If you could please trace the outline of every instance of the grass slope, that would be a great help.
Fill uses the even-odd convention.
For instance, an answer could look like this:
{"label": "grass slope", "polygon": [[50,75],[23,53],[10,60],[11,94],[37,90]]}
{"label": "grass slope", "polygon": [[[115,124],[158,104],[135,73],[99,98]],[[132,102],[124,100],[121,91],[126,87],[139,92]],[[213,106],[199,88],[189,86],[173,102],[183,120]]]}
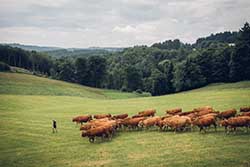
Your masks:
{"label": "grass slope", "polygon": [[108,99],[113,98],[111,99],[119,98],[117,99],[126,98],[139,97],[146,96],[146,94],[125,93],[114,90],[109,90],[93,88],[76,84],[69,83],[61,81],[55,80],[39,77],[32,75],[13,73],[6,73],[0,72],[0,94],[7,94],[30,95],[41,95],[64,96],[76,96],[92,98],[99,99]]}
{"label": "grass slope", "polygon": [[[81,114],[109,113],[113,114],[126,112],[131,115],[146,108],[157,108],[157,115],[163,115],[165,109],[175,107],[182,107],[186,111],[198,106],[211,105],[219,110],[224,110],[230,108],[250,105],[250,81],[230,84],[217,84],[191,91],[166,96],[110,100],[71,96],[31,95],[24,95],[18,91],[11,93],[4,93],[1,89],[0,102],[0,166],[80,166],[186,166],[250,166],[250,133],[239,132],[235,134],[226,135],[221,128],[216,134],[212,131],[205,134],[201,134],[197,131],[184,133],[160,132],[155,129],[151,129],[146,131],[118,132],[111,142],[101,142],[90,144],[86,138],[81,138],[78,128],[71,122],[71,118],[76,115]],[[58,134],[51,134],[51,119],[56,119],[58,123]],[[9,85],[2,86],[2,90]]]}

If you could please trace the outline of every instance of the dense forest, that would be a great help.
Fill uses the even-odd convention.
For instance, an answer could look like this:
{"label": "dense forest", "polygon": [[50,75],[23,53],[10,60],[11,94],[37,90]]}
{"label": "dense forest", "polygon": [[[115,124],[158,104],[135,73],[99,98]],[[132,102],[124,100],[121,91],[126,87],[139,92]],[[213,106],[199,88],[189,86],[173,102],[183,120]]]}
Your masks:
{"label": "dense forest", "polygon": [[[130,48],[126,48],[120,51],[96,51],[95,54],[79,54],[72,56],[50,56],[49,52],[26,51],[22,49],[4,45],[0,45],[0,58],[2,69],[8,69],[6,65],[21,67],[37,73],[43,74],[55,79],[77,83],[94,87],[116,89],[124,91],[149,92],[153,95],[161,95],[197,88],[215,82],[233,82],[250,79],[250,26],[247,22],[238,32],[228,32],[213,34],[207,37],[198,39],[195,44],[186,44],[177,39],[156,43],[151,46],[135,46]],[[53,54],[60,54],[60,50],[53,50]]]}

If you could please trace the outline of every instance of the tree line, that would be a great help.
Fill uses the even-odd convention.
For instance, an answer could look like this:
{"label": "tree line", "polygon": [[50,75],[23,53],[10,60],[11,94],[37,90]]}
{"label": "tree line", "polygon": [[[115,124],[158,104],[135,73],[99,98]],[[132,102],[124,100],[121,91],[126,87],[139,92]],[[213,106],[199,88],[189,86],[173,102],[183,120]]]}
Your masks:
{"label": "tree line", "polygon": [[37,52],[29,52],[21,49],[4,46],[0,46],[0,51],[1,55],[0,60],[12,66],[16,66],[28,69],[32,71],[37,71],[56,79],[77,83],[94,87],[114,89],[125,91],[150,92],[153,95],[161,95],[197,88],[215,82],[233,82],[250,79],[250,26],[246,22],[243,27],[237,32],[227,32],[215,34],[205,38],[198,39],[194,45],[182,43],[179,39],[170,40],[160,43],[156,43],[151,46],[136,46],[122,50],[124,51],[107,53],[105,56],[95,56],[62,57],[58,59],[52,58],[43,53]]}
{"label": "tree line", "polygon": [[19,67],[27,69],[32,71],[41,73],[49,76],[50,75],[50,71],[53,67],[53,60],[47,55],[40,52],[32,51],[28,51],[15,47],[13,47],[5,45],[0,45],[0,61],[1,61],[11,66]]}

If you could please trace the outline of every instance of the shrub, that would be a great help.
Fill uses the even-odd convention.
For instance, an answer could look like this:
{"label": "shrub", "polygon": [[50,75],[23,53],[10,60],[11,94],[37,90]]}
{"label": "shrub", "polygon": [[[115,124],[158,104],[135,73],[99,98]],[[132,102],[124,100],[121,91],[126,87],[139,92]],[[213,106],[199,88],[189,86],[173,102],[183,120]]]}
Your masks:
{"label": "shrub", "polygon": [[10,71],[10,66],[7,64],[3,62],[0,62],[0,71]]}
{"label": "shrub", "polygon": [[128,91],[126,86],[122,86],[121,91],[123,92],[127,92]]}
{"label": "shrub", "polygon": [[135,92],[139,94],[142,94],[143,93],[141,89],[137,89]]}

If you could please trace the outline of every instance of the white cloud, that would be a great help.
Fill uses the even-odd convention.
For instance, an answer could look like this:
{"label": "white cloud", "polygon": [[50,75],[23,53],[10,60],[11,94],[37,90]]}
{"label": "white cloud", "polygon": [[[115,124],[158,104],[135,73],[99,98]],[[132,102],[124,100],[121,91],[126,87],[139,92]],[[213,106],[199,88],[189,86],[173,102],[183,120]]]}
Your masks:
{"label": "white cloud", "polygon": [[118,26],[115,26],[112,31],[113,32],[129,33],[133,33],[137,31],[137,29],[129,25],[128,25],[124,27],[120,26],[122,27]]}

